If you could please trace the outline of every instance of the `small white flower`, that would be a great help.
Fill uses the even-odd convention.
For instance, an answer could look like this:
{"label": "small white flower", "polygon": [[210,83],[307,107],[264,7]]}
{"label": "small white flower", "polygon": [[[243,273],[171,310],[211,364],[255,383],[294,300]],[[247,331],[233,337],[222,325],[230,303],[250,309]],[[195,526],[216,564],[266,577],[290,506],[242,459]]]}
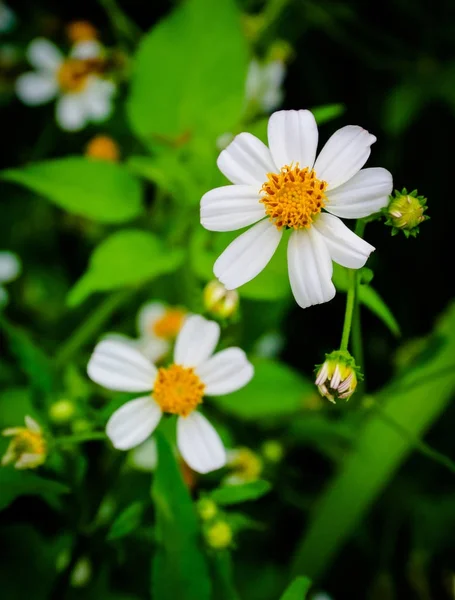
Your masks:
{"label": "small white flower", "polygon": [[37,38],[30,44],[27,53],[28,60],[37,71],[23,74],[16,80],[16,91],[19,97],[26,105],[33,106],[43,104],[57,97],[56,112],[56,119],[61,128],[68,131],[78,131],[90,122],[99,122],[105,120],[112,112],[112,99],[116,90],[114,83],[102,76],[103,67],[102,46],[95,40],[80,42],[74,46],[69,57],[65,58],[54,44],[44,38]]}
{"label": "small white flower", "polygon": [[0,33],[8,33],[14,26],[16,22],[16,18],[15,14],[4,2],[0,1]]}
{"label": "small white flower", "polygon": [[261,64],[257,60],[253,59],[250,63],[247,76],[246,85],[246,99],[248,103],[252,103],[260,107],[262,111],[269,113],[279,106],[283,98],[282,86],[286,71],[284,63],[278,59]]}
{"label": "small white flower", "polygon": [[0,251],[0,307],[4,306],[7,303],[8,295],[7,291],[2,284],[10,282],[17,278],[20,272],[21,268],[20,262],[18,258],[14,253],[7,251]]}
{"label": "small white flower", "polygon": [[204,395],[214,396],[228,394],[246,385],[253,376],[253,368],[240,348],[229,348],[213,354],[220,335],[219,325],[200,316],[194,315],[187,319],[177,338],[174,353],[174,363],[168,367],[159,369],[134,347],[116,340],[103,340],[95,348],[88,365],[88,375],[95,382],[111,390],[134,392],[146,392],[148,394],[128,402],[115,412],[108,421],[106,431],[116,449],[128,450],[139,445],[150,436],[157,426],[163,413],[177,414],[177,446],[183,458],[190,468],[200,473],[205,473],[223,467],[226,462],[226,453],[222,442],[215,429],[196,408],[202,401]]}
{"label": "small white flower", "polygon": [[307,110],[275,112],[268,121],[268,138],[270,149],[250,133],[240,133],[218,158],[218,167],[233,184],[214,189],[205,194],[201,201],[201,223],[207,229],[213,231],[232,231],[254,225],[230,244],[214,264],[214,275],[229,289],[235,289],[257,276],[266,266],[275,252],[286,228],[291,230],[288,246],[288,269],[292,291],[298,304],[303,308],[331,300],[336,293],[332,280],[332,261],[352,269],[361,268],[374,248],[351,231],[338,217],[357,219],[371,215],[388,204],[388,197],[392,190],[392,175],[383,168],[362,169],[370,154],[370,147],[377,139],[359,126],[346,126],[335,132],[322,149],[317,158],[318,128],[313,114]]}

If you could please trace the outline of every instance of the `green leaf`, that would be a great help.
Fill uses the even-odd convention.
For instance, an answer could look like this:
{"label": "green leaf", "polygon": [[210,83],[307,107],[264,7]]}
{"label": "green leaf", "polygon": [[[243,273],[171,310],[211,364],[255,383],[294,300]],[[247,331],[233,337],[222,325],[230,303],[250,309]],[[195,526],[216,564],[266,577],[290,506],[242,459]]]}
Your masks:
{"label": "green leaf", "polygon": [[384,488],[434,421],[440,416],[452,398],[455,385],[455,306],[452,306],[444,318],[440,320],[434,333],[429,339],[425,348],[404,373],[379,393],[370,415],[358,429],[356,444],[351,454],[347,455],[343,465],[320,500],[296,554],[294,565],[295,572],[304,572],[317,579],[329,568],[336,554],[357,528],[360,522]]}
{"label": "green leaf", "polygon": [[[24,416],[29,415],[40,420],[33,409],[31,387],[8,387],[8,389],[3,390],[0,395],[0,430],[9,427],[24,426]],[[6,443],[7,438],[3,439]]]}
{"label": "green leaf", "polygon": [[108,540],[112,540],[119,539],[128,535],[136,530],[140,526],[144,509],[142,502],[134,502],[121,512],[112,524],[107,537]]}
{"label": "green leaf", "polygon": [[245,387],[231,394],[210,399],[227,412],[241,419],[259,421],[263,419],[267,419],[290,416],[302,409],[307,399],[316,392],[313,383],[305,379],[283,363],[269,359],[253,359],[255,374],[250,383]]}
{"label": "green leaf", "polygon": [[311,109],[311,113],[312,112],[319,126],[320,125],[336,118],[341,115],[345,112],[345,106],[339,103],[337,104],[331,104],[319,106]]}
{"label": "green leaf", "polygon": [[218,504],[223,505],[229,505],[241,503],[246,501],[255,500],[270,492],[271,485],[268,481],[262,480],[255,481],[239,485],[232,485],[220,487],[212,491],[210,494],[211,499]]}
{"label": "green leaf", "polygon": [[152,588],[151,597],[163,600],[211,600],[211,584],[207,564],[199,544],[199,523],[188,490],[184,483],[170,446],[162,435],[157,434],[158,464],[152,487],[152,496],[156,513],[156,530],[158,546],[153,559]]}
{"label": "green leaf", "polygon": [[241,30],[239,11],[234,0],[219,0],[214,11],[212,0],[186,0],[149,32],[143,39],[136,54],[127,109],[131,125],[136,134],[149,141],[164,142],[177,145],[184,142],[194,134],[206,133],[216,135],[231,130],[239,119],[243,109],[245,83],[248,57],[246,41]]}
{"label": "green leaf", "polygon": [[295,579],[286,590],[282,596],[281,596],[280,600],[305,600],[308,592],[311,586],[311,580],[306,577],[300,576]]}
{"label": "green leaf", "polygon": [[88,270],[70,291],[68,299],[69,306],[76,306],[86,299],[92,293],[98,291],[107,291],[130,286],[137,286],[176,269],[183,258],[182,250],[170,250],[153,234],[138,230],[124,230],[113,234],[101,243],[92,254]]}
{"label": "green leaf", "polygon": [[67,211],[103,223],[119,223],[131,220],[142,213],[142,194],[139,181],[126,170],[124,166],[106,161],[92,160],[81,157],[69,157],[29,165],[21,169],[4,170],[1,174],[2,178],[23,185]]}
{"label": "green leaf", "polygon": [[12,503],[17,497],[27,495],[37,495],[41,497],[52,505],[55,505],[56,501],[60,495],[70,492],[68,487],[58,482],[41,477],[32,472],[24,471],[19,471],[9,467],[0,468],[0,510],[4,509]]}

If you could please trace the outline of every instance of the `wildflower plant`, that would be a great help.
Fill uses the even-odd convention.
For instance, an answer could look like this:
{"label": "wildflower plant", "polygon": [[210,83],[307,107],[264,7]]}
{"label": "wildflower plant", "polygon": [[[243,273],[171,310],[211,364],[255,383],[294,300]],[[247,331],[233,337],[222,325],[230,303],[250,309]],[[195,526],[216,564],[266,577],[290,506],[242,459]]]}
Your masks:
{"label": "wildflower plant", "polygon": [[[353,597],[354,574],[347,588],[330,579],[332,562],[340,560],[336,573],[376,559],[379,573],[387,568],[402,582],[392,549],[401,526],[413,544],[403,568],[408,576],[423,548],[428,559],[453,544],[430,497],[421,494],[411,469],[401,477],[407,455],[453,476],[455,466],[450,457],[420,439],[448,406],[454,390],[455,313],[452,305],[425,337],[421,293],[423,268],[432,264],[410,254],[426,237],[427,198],[400,185],[424,187],[418,170],[405,182],[391,150],[391,131],[371,108],[372,91],[362,87],[362,113],[353,105],[325,102],[348,98],[323,86],[308,54],[302,66],[292,10],[305,11],[305,26],[335,31],[331,24],[352,14],[331,6],[329,24],[325,6],[267,0],[252,15],[250,2],[187,0],[159,9],[166,12],[147,31],[124,3],[92,0],[105,18],[95,24],[79,14],[22,28],[22,11],[15,13],[13,31],[21,58],[0,87],[5,106],[34,124],[38,138],[11,156],[0,175],[3,190],[0,225],[0,386],[0,511],[0,538],[8,549],[6,567],[0,567],[0,582],[6,598],[153,598],[157,600],[294,600],[313,597],[319,587]],[[395,351],[418,315],[418,345]],[[367,562],[357,546],[354,561],[348,553],[361,540],[363,546],[384,529],[386,540],[372,542]],[[278,39],[282,34],[281,19],[290,24],[288,40]],[[55,114],[35,107],[55,100]],[[0,15],[11,20],[10,8],[0,2]],[[375,580],[364,597],[379,597]],[[424,581],[427,565],[420,565],[417,581]],[[26,563],[31,578],[16,577]],[[309,86],[294,94],[295,81]]]}

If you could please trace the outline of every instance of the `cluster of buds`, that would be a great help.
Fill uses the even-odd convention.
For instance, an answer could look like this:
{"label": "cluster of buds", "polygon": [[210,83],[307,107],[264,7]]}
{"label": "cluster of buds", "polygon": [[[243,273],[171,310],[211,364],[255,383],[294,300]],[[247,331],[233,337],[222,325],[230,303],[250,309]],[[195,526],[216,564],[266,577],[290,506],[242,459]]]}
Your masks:
{"label": "cluster of buds", "polygon": [[16,469],[32,469],[41,465],[45,462],[47,454],[47,445],[40,426],[31,416],[25,416],[25,427],[16,427],[6,429],[2,432],[3,436],[12,437],[8,447],[1,461],[2,466],[13,464]]}
{"label": "cluster of buds", "polygon": [[239,303],[239,296],[237,290],[227,290],[224,285],[215,280],[213,280],[206,285],[203,294],[204,306],[207,313],[214,318],[219,319],[229,319],[235,316]]}
{"label": "cluster of buds", "polygon": [[384,210],[386,220],[385,224],[392,227],[392,235],[396,235],[399,231],[403,231],[406,237],[412,236],[416,237],[419,232],[419,225],[424,221],[430,218],[423,213],[427,210],[426,201],[428,200],[423,196],[417,195],[417,189],[410,193],[404,188],[401,192],[395,191],[395,196],[391,196],[389,205]]}
{"label": "cluster of buds", "polygon": [[326,355],[326,361],[317,367],[317,373],[315,383],[321,395],[325,397],[334,404],[338,398],[348,400],[354,392],[357,386],[358,379],[363,378],[357,366],[354,359],[347,351],[338,350]]}
{"label": "cluster of buds", "polygon": [[224,518],[217,505],[212,499],[206,497],[200,499],[197,503],[197,511],[200,518],[203,523],[203,532],[204,538],[208,547],[214,550],[223,550],[231,546],[233,542],[233,531],[229,523]]}

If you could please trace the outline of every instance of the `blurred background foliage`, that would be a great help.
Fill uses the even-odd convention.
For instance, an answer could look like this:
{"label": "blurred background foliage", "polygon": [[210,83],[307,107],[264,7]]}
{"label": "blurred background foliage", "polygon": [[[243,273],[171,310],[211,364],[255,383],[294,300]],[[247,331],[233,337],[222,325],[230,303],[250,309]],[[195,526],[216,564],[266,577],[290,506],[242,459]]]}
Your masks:
{"label": "blurred background foliage", "polygon": [[[346,295],[340,292],[332,302],[302,311],[290,300],[283,256],[277,256],[263,275],[240,290],[242,318],[225,328],[225,342],[235,341],[253,355],[257,375],[248,388],[217,400],[210,412],[229,447],[247,446],[259,456],[264,469],[251,487],[240,486],[232,502],[215,473],[185,486],[164,437],[157,440],[159,459],[150,494],[150,474],[134,469],[101,440],[53,451],[43,471],[24,474],[9,468],[0,469],[1,587],[6,598],[105,598],[115,600],[152,598],[278,600],[293,576],[308,576],[335,599],[453,599],[455,576],[453,529],[455,519],[453,418],[455,319],[451,265],[454,206],[449,189],[455,114],[455,5],[447,0],[434,4],[404,1],[380,3],[283,0],[200,3],[200,13],[171,2],[92,0],[76,5],[48,0],[13,2],[17,26],[0,41],[0,95],[3,129],[0,236],[2,248],[17,252],[24,267],[21,277],[9,287],[10,301],[2,321],[0,427],[18,426],[28,413],[61,437],[101,428],[126,395],[105,394],[87,381],[84,368],[97,335],[107,330],[134,334],[134,316],[143,302],[155,298],[202,311],[201,290],[229,234],[214,236],[196,226],[200,195],[224,181],[216,168],[216,137],[243,125],[261,137],[264,133],[264,117],[242,115],[244,81],[250,57],[266,57],[274,44],[287,56],[282,108],[318,108],[321,140],[346,123],[360,124],[379,137],[368,166],[384,166],[393,173],[395,188],[415,189],[429,198],[430,219],[417,239],[390,236],[390,229],[377,222],[367,226],[367,238],[377,249],[367,265],[374,273],[372,285],[386,305],[369,299],[371,311],[363,307],[365,394],[354,395],[348,404],[332,406],[319,398],[312,384],[313,368],[338,342]],[[107,122],[70,134],[58,130],[51,105],[30,109],[14,98],[14,79],[28,68],[24,50],[33,38],[43,36],[65,47],[65,25],[80,18],[93,23],[122,66],[114,113]],[[236,542],[216,549],[201,511],[193,508],[203,497],[214,499]],[[100,131],[118,141],[121,163],[90,163],[82,157],[89,141]],[[51,406],[68,399],[76,413],[59,425]],[[265,356],[263,333],[274,334],[278,356]],[[307,582],[299,579],[285,600],[302,599]],[[165,202],[171,197],[176,218],[169,220]],[[337,288],[343,290],[343,272],[337,275]]]}

